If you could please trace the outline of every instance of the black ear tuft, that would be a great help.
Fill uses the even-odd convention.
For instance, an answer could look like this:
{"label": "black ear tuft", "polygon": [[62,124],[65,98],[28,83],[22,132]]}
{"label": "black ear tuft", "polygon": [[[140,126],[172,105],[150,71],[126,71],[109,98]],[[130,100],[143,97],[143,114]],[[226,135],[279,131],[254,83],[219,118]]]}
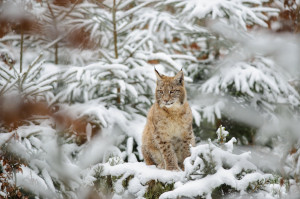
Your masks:
{"label": "black ear tuft", "polygon": [[161,80],[162,76],[160,73],[159,75],[159,73],[156,69],[157,68],[153,68],[155,69],[155,74],[156,74],[157,80]]}
{"label": "black ear tuft", "polygon": [[178,72],[174,78],[176,82],[177,81],[179,85],[183,85],[184,81],[184,75],[182,70]]}

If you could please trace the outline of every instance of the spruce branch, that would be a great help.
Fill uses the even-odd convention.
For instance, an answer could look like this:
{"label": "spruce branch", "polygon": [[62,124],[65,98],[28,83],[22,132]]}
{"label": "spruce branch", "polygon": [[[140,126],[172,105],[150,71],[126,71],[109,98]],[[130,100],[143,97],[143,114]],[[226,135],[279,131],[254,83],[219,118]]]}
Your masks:
{"label": "spruce branch", "polygon": [[48,88],[40,90],[42,89],[39,88],[35,88],[35,89],[25,94],[25,97],[30,96],[37,95],[41,93],[45,93],[44,92],[52,90],[52,88]]}
{"label": "spruce branch", "polygon": [[96,4],[96,5],[100,7],[104,7],[108,9],[110,9],[112,8],[103,3],[98,0],[93,0],[92,2]]}
{"label": "spruce branch", "polygon": [[42,57],[43,55],[43,53],[41,53],[29,66],[27,70],[24,74],[22,78],[21,85],[23,85],[28,75],[31,70],[37,63]]}
{"label": "spruce branch", "polygon": [[43,50],[47,50],[48,49],[60,41],[66,37],[66,35],[70,34],[69,33],[69,31],[63,35],[60,36],[56,39],[44,47]]}
{"label": "spruce branch", "polygon": [[[151,36],[147,36],[139,42],[135,47],[136,48],[132,49],[129,55],[127,57],[124,61],[125,63],[128,59],[128,58],[132,57],[134,54],[138,49],[139,48],[146,42],[147,42],[150,37]],[[126,50],[130,51],[129,49]]]}
{"label": "spruce branch", "polygon": [[[5,67],[0,67],[1,72],[2,71],[11,78],[15,78],[14,77],[11,73],[10,75],[10,72],[5,69],[3,68]],[[8,77],[5,77],[5,75],[0,73],[0,76],[6,80],[7,81],[9,81]]]}
{"label": "spruce branch", "polygon": [[158,0],[153,0],[155,1],[147,1],[143,3],[142,3],[139,5],[125,12],[124,13],[116,22],[118,22],[128,16],[132,14],[141,8],[142,8],[151,3],[158,2]]}
{"label": "spruce branch", "polygon": [[7,90],[5,90],[9,83],[10,83],[10,79],[9,81],[7,81],[5,85],[1,88],[0,92],[0,96],[2,96],[5,92]]}
{"label": "spruce branch", "polygon": [[112,64],[113,63],[111,59],[110,59],[108,54],[102,50],[100,48],[99,53],[99,54],[107,60],[109,64]]}

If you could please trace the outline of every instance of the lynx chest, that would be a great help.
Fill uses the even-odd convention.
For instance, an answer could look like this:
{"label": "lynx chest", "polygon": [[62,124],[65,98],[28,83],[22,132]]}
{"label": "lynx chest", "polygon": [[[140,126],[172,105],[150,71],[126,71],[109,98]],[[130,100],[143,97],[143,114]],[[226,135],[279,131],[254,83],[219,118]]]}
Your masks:
{"label": "lynx chest", "polygon": [[191,124],[188,113],[181,114],[179,113],[177,114],[160,114],[160,117],[156,119],[156,128],[161,136],[162,136],[167,140],[172,140],[184,137],[184,134],[187,133],[189,128]]}

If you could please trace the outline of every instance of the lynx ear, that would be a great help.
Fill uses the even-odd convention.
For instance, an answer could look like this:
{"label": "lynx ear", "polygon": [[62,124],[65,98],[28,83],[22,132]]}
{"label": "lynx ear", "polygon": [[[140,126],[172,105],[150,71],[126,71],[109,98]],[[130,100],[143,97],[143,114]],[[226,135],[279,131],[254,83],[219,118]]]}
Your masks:
{"label": "lynx ear", "polygon": [[184,75],[182,70],[181,70],[175,75],[174,80],[175,81],[180,85],[183,85],[184,81]]}
{"label": "lynx ear", "polygon": [[155,67],[155,73],[158,81],[160,81],[162,77],[162,75],[160,75],[158,71],[157,71]]}

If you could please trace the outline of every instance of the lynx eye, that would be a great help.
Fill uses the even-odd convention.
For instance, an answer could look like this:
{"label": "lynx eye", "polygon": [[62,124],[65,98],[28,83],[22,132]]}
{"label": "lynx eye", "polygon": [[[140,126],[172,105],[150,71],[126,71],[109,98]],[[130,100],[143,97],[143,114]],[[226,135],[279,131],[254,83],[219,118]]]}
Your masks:
{"label": "lynx eye", "polygon": [[163,91],[162,90],[158,90],[159,95],[160,94],[163,94]]}
{"label": "lynx eye", "polygon": [[168,92],[170,93],[171,94],[172,94],[176,91],[172,90]]}

